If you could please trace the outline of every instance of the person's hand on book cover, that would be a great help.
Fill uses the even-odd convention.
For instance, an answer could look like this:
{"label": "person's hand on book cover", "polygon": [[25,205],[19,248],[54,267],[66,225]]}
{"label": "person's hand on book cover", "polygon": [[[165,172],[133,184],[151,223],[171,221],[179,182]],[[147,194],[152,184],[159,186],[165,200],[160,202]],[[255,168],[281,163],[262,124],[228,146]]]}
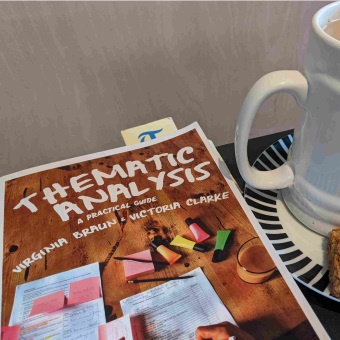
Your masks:
{"label": "person's hand on book cover", "polygon": [[228,322],[224,322],[222,323],[213,325],[205,326],[201,326],[197,328],[196,333],[196,340],[212,339],[213,340],[226,340],[231,339],[236,340],[234,339],[241,340],[254,340],[254,338],[249,334],[238,327]]}

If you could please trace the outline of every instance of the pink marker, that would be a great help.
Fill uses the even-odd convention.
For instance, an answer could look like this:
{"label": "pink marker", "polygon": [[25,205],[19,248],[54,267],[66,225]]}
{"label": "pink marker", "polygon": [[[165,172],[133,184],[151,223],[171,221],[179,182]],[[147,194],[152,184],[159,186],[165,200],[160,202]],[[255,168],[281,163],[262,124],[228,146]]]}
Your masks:
{"label": "pink marker", "polygon": [[189,228],[193,234],[198,244],[210,238],[210,235],[208,234],[199,227],[199,225],[194,222],[191,218],[187,218],[185,221]]}

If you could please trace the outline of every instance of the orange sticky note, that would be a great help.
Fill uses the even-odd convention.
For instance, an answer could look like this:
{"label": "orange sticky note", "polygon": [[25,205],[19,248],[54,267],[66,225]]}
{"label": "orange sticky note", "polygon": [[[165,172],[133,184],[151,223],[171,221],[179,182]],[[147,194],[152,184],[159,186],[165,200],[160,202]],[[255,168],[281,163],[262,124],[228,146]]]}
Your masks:
{"label": "orange sticky note", "polygon": [[70,305],[74,305],[82,303],[100,298],[100,278],[98,275],[97,277],[93,277],[71,283],[70,286],[69,296],[67,304]]}
{"label": "orange sticky note", "polygon": [[37,315],[35,314],[47,313],[55,311],[60,309],[64,307],[65,299],[65,294],[64,290],[61,290],[54,293],[37,298],[33,301],[33,303],[31,311],[29,315],[30,316]]}
{"label": "orange sticky note", "polygon": [[20,336],[20,325],[16,325],[12,326],[2,326],[1,329],[1,339],[4,340],[18,340]]}

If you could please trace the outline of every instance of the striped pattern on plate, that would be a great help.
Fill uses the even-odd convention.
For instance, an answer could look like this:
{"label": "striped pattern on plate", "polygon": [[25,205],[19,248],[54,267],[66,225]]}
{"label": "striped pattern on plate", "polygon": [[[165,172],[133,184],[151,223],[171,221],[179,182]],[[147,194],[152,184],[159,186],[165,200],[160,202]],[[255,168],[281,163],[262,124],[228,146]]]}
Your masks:
{"label": "striped pattern on plate", "polygon": [[[318,261],[305,254],[306,250],[298,247],[295,243],[294,233],[286,228],[284,221],[280,221],[280,216],[278,212],[278,202],[282,200],[277,190],[259,190],[246,185],[244,192],[244,197],[267,236],[289,271],[295,279],[309,288],[326,297],[336,301],[340,300],[330,295],[329,288],[329,284],[328,271],[326,266],[317,262]],[[293,135],[291,133],[268,147],[257,159],[253,165],[257,170],[266,171],[275,169],[281,165],[287,160],[288,152],[293,140]],[[324,257],[324,254],[318,254],[317,258]],[[326,258],[322,263],[327,263]],[[318,251],[322,252],[322,248]]]}

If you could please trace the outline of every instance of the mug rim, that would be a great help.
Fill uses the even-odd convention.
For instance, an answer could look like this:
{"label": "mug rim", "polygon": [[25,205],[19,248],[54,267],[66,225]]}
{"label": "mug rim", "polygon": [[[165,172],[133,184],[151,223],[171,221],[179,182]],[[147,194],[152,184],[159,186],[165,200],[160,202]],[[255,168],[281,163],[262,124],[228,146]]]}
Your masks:
{"label": "mug rim", "polygon": [[[340,0],[339,2],[335,2],[327,5],[318,10],[314,15],[312,21],[312,25],[313,29],[318,36],[329,45],[332,47],[340,50],[340,41],[332,37],[323,30],[323,28],[327,23],[336,20],[331,20],[337,17],[336,21],[337,20],[340,20]],[[338,8],[338,15],[336,16],[336,10],[333,8]],[[331,17],[333,13],[333,18]]]}

